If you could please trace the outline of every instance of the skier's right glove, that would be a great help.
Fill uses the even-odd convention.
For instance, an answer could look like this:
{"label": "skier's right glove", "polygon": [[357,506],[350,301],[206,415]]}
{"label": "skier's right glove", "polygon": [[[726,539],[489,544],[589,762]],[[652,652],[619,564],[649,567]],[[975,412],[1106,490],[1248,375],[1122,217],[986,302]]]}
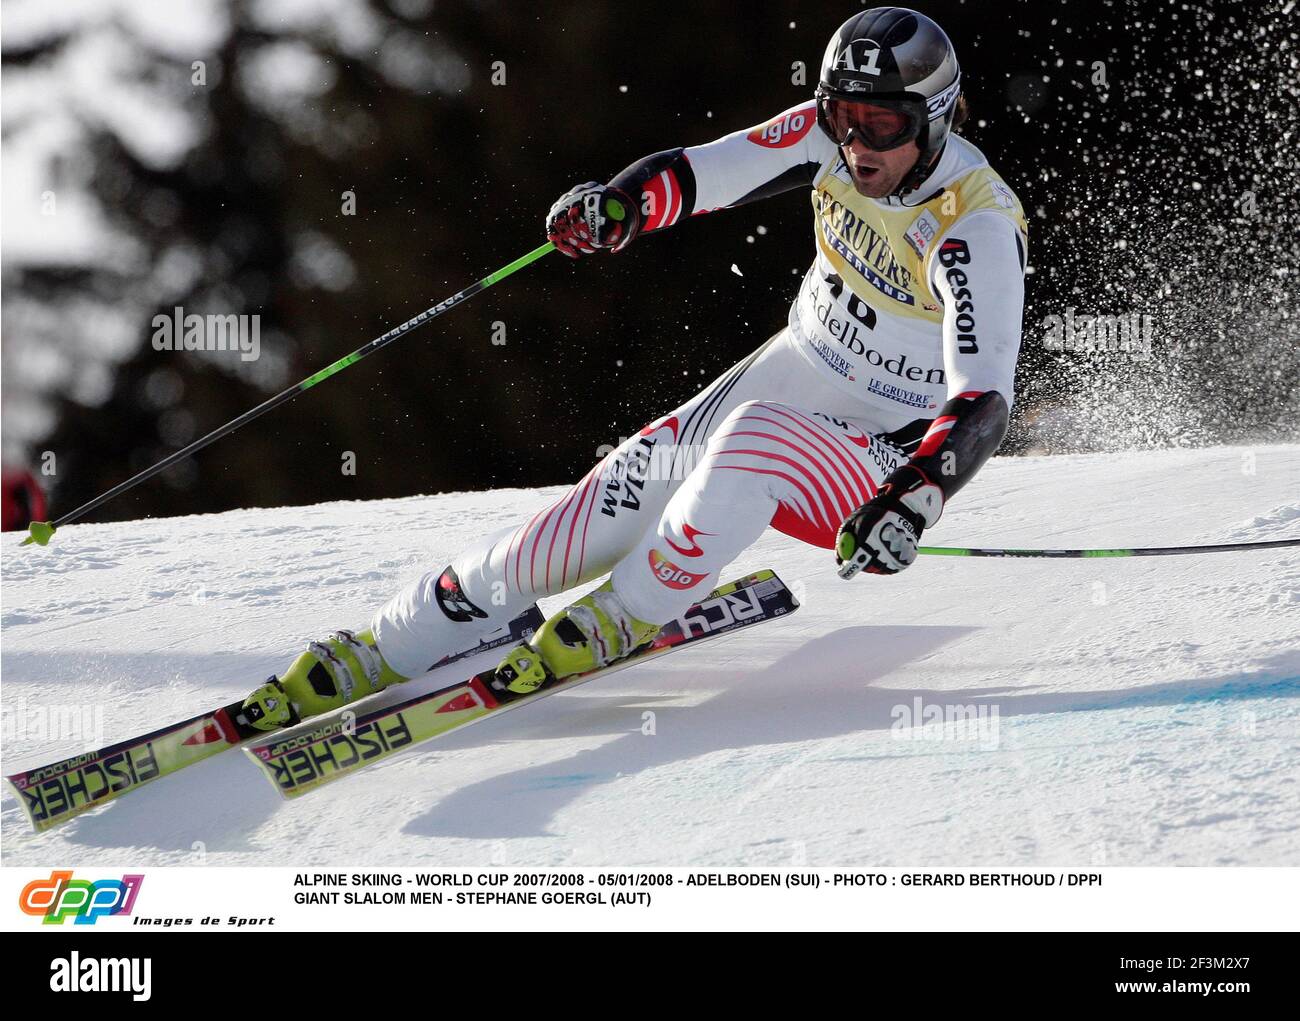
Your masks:
{"label": "skier's right glove", "polygon": [[640,229],[642,218],[638,207],[624,190],[592,181],[575,187],[553,204],[546,218],[546,235],[558,250],[574,259],[601,250],[621,251],[633,240]]}
{"label": "skier's right glove", "polygon": [[874,497],[847,518],[837,534],[836,557],[839,577],[849,579],[862,570],[875,574],[895,574],[906,568],[915,560],[922,531],[938,521],[943,509],[944,497],[942,491],[917,467],[908,463],[891,474]]}

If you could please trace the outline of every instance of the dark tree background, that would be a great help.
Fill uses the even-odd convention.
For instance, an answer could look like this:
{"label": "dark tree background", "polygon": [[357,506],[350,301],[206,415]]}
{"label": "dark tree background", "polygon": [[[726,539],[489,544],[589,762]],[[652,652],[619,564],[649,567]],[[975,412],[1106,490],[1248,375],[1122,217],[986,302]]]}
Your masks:
{"label": "dark tree background", "polygon": [[[20,453],[31,460],[52,450],[59,466],[50,480],[54,514],[65,511],[540,243],[542,217],[553,199],[577,181],[608,178],[640,155],[749,127],[810,96],[827,37],[859,4],[812,5],[754,0],[652,8],[630,4],[356,0],[375,36],[360,41],[325,19],[269,26],[234,0],[220,47],[183,56],[135,41],[139,77],[177,100],[192,119],[198,139],[173,166],[143,160],[103,122],[84,121],[84,147],[51,169],[51,189],[76,172],[117,232],[135,239],[143,256],[74,264],[5,260],[5,374],[11,382],[35,359],[60,351],[72,368],[17,395],[52,408],[52,427]],[[955,39],[974,116],[965,131],[1020,194],[1030,216],[1032,265],[1016,416],[1006,452],[1294,438],[1297,409],[1296,278],[1296,28],[1277,3],[1036,1],[921,3]],[[96,520],[568,481],[587,469],[598,450],[680,401],[778,329],[813,252],[808,196],[799,193],[690,221],[617,255],[571,264],[556,254],[94,514]],[[177,304],[189,311],[261,315],[260,362],[154,351],[150,319]],[[1042,318],[1069,307],[1091,314],[1146,312],[1157,322],[1152,360],[1044,351]],[[63,22],[4,44],[5,83],[56,64],[83,29]],[[309,95],[279,94],[266,69],[283,59],[311,66]],[[135,342],[126,353],[100,354],[105,308]],[[107,383],[88,398],[77,377],[107,364]],[[807,84],[792,83],[795,61],[807,64]],[[204,61],[206,83],[193,85],[193,61]],[[340,469],[346,451],[356,454],[355,476]],[[492,84],[494,61],[504,62],[505,84]],[[344,193],[355,195],[356,215],[343,214]],[[504,323],[506,344],[493,344],[494,323]]]}

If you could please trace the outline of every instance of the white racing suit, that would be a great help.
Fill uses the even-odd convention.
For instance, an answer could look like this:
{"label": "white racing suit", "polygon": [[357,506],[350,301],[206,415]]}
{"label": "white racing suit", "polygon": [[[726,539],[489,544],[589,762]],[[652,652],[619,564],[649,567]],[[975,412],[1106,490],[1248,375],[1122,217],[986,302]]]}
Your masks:
{"label": "white racing suit", "polygon": [[645,231],[666,228],[686,217],[811,185],[817,253],[790,311],[788,326],[682,406],[656,419],[604,458],[556,502],[518,525],[490,537],[401,590],[373,618],[378,649],[394,671],[415,677],[467,638],[466,628],[487,635],[536,601],[613,571],[613,589],[633,616],[659,624],[678,616],[713,586],[721,570],[769,527],[830,550],[843,519],[872,497],[893,470],[909,462],[921,468],[950,496],[976,472],[1004,435],[1020,338],[1027,228],[1020,203],[973,145],[953,135],[925,182],[902,199],[870,200],[854,191],[835,145],[816,127],[815,108],[808,102],[758,127],[700,146],[656,154],[631,166],[612,182],[641,200]]}

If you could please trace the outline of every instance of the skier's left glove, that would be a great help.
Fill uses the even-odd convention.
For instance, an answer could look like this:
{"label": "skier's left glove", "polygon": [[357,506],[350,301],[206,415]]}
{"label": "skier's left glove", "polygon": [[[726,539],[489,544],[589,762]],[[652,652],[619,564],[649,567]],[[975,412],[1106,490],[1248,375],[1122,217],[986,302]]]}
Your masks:
{"label": "skier's left glove", "polygon": [[837,534],[836,555],[839,577],[849,579],[863,569],[872,574],[896,574],[914,562],[923,529],[936,523],[941,515],[944,501],[942,490],[918,468],[909,464],[901,467],[891,474],[874,497],[847,518]]}

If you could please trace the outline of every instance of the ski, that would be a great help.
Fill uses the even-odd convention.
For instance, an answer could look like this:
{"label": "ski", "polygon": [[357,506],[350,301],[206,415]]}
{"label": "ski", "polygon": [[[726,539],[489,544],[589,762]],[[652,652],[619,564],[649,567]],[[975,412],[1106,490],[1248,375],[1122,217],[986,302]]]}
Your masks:
{"label": "ski", "polygon": [[720,587],[668,624],[649,642],[624,659],[609,666],[550,683],[530,694],[516,695],[501,686],[490,669],[461,683],[344,720],[336,716],[312,729],[250,743],[244,750],[286,800],[295,798],[429,740],[485,718],[687,646],[794,612],[800,604],[772,570],[762,570]]}
{"label": "ski", "polygon": [[[217,709],[105,747],[5,777],[16,794],[35,832],[45,831],[157,780],[268,733],[249,726],[240,719],[241,699]],[[498,647],[518,643],[532,634],[545,619],[535,604],[518,617],[468,650],[443,658],[431,670]]]}

